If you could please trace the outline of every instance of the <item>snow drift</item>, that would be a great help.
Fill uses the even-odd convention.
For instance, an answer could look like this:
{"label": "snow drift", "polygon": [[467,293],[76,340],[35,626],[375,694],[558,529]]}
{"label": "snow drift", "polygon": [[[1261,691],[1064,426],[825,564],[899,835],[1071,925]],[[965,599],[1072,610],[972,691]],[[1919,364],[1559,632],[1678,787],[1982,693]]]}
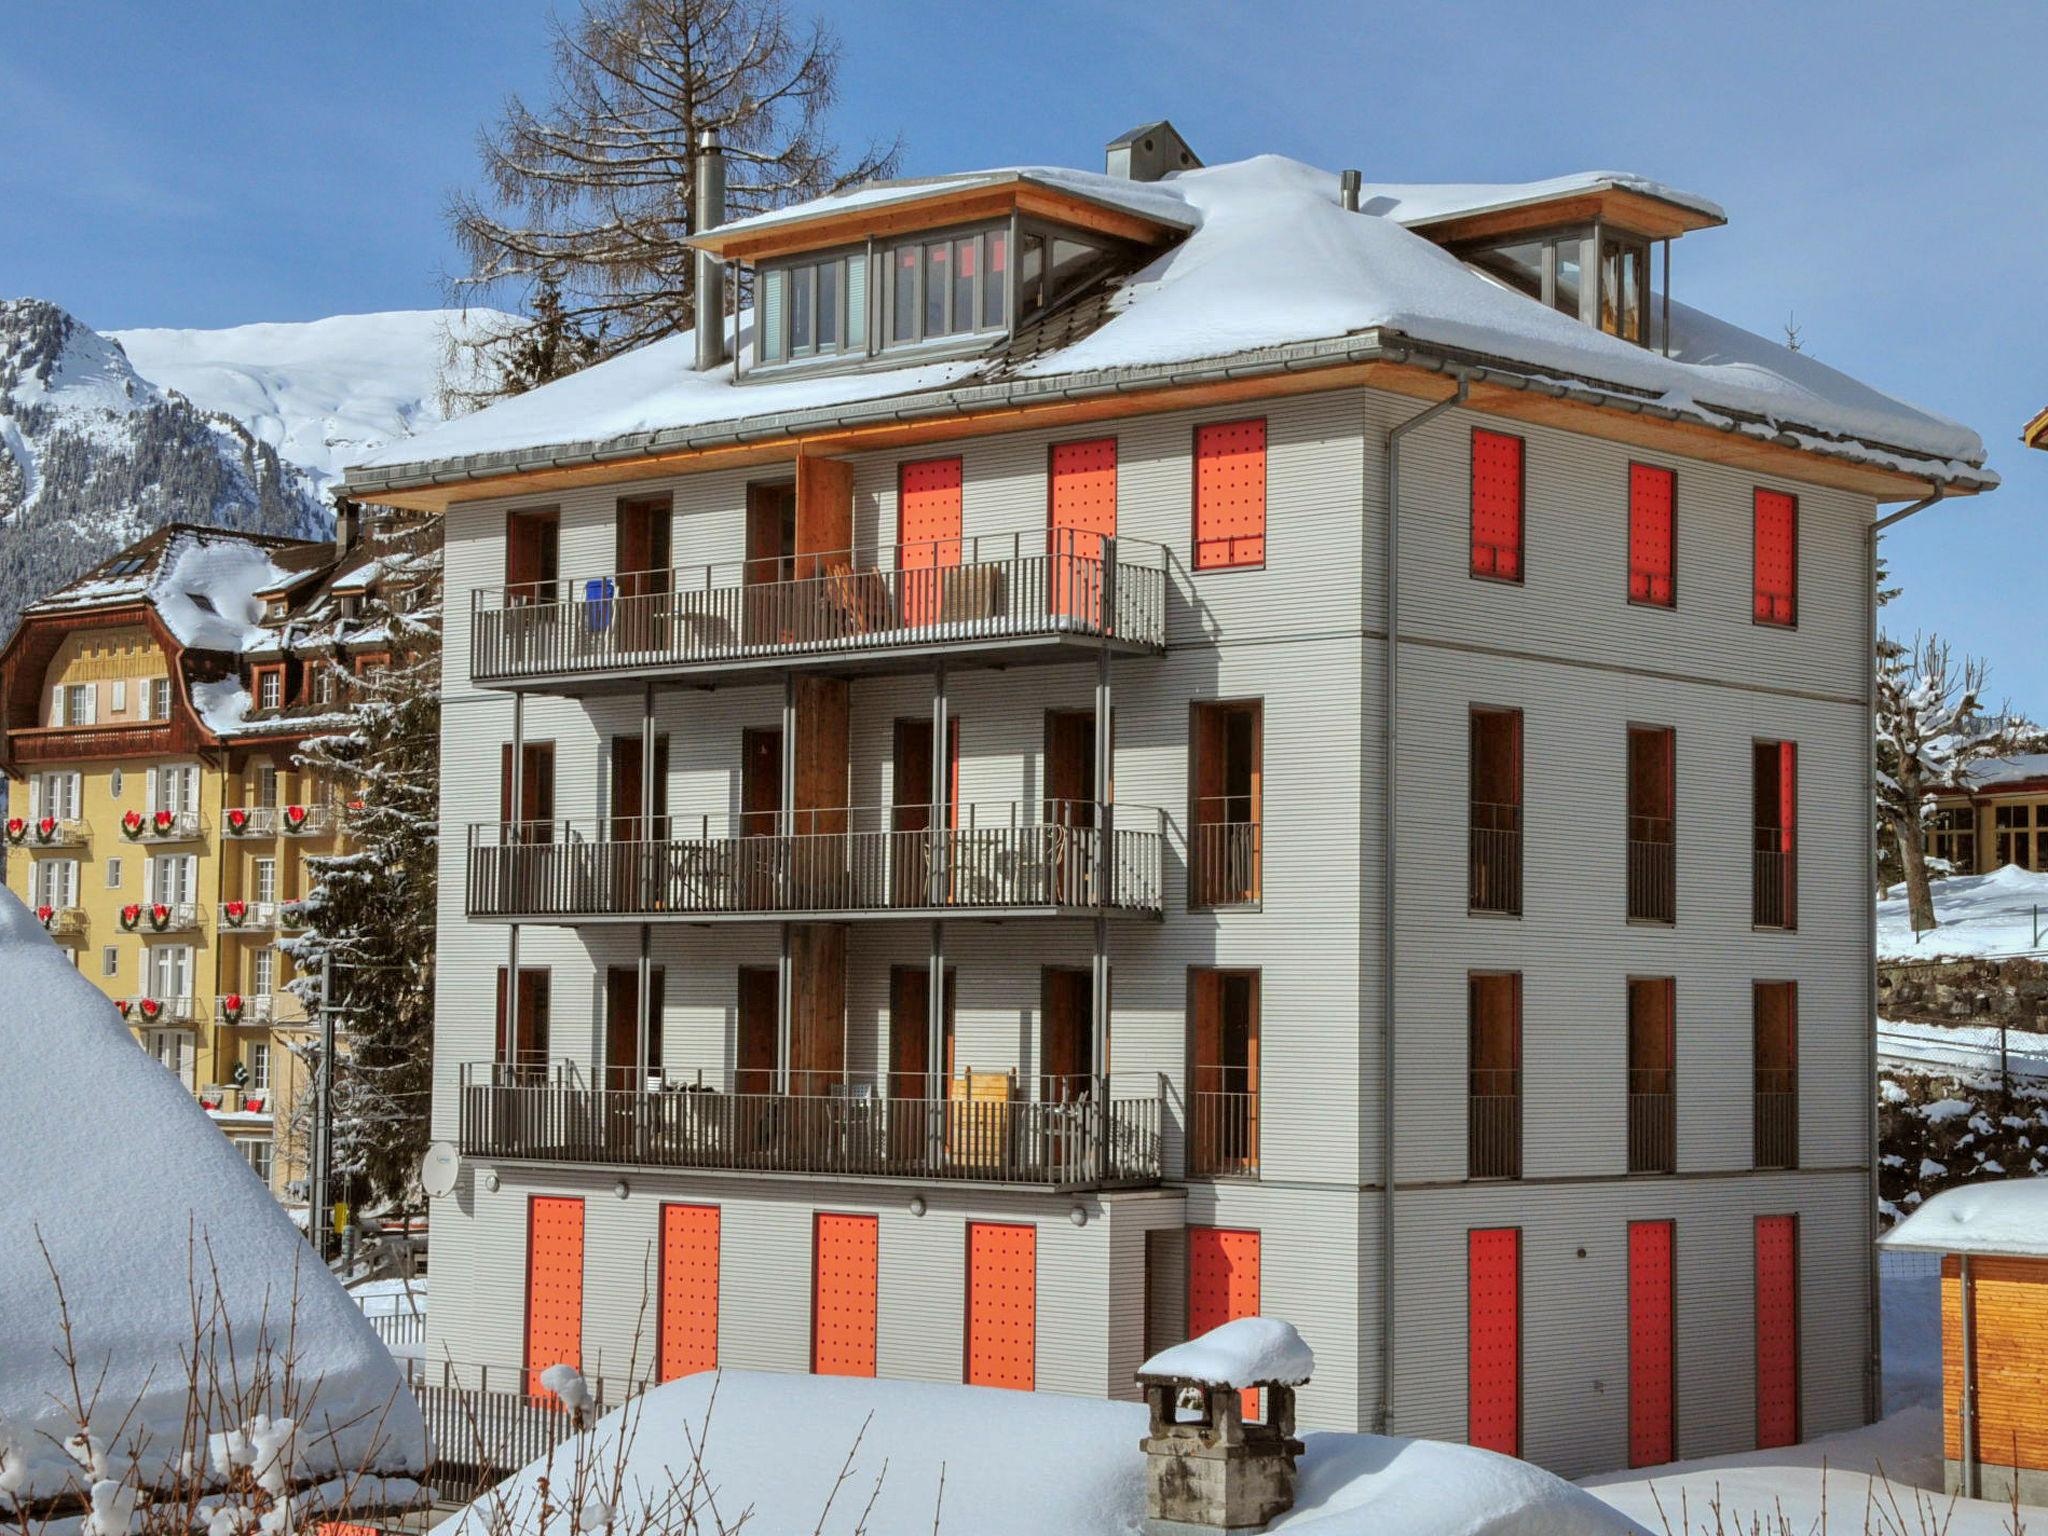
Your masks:
{"label": "snow drift", "polygon": [[250,1380],[265,1349],[296,1374],[297,1468],[306,1476],[368,1469],[401,1476],[424,1468],[425,1427],[392,1359],[359,1310],[320,1264],[267,1190],[178,1081],[138,1047],[104,996],[76,971],[14,894],[0,897],[0,1148],[7,1178],[0,1204],[8,1240],[0,1244],[0,1437],[28,1447],[27,1501],[78,1491],[78,1469],[57,1445],[77,1428],[70,1372],[60,1356],[60,1312],[51,1267],[61,1280],[81,1376],[91,1395],[90,1428],[119,1460],[133,1457],[141,1482],[159,1483],[181,1453],[188,1403],[187,1359],[195,1348],[195,1310],[218,1320],[199,1346],[201,1372],[236,1384],[245,1410],[251,1396],[276,1397]]}

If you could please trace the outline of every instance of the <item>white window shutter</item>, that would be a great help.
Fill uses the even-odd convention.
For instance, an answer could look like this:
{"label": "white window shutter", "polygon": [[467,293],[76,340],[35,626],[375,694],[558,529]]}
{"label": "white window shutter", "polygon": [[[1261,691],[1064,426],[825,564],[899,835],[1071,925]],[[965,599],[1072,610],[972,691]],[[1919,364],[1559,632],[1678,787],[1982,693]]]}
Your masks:
{"label": "white window shutter", "polygon": [[117,713],[125,710],[127,706],[127,683],[125,679],[115,679],[111,685],[111,709]]}
{"label": "white window shutter", "polygon": [[65,723],[65,693],[62,685],[56,685],[53,690],[52,710],[50,723],[54,727],[62,727]]}
{"label": "white window shutter", "polygon": [[96,717],[97,685],[85,684],[82,695],[85,706],[83,724],[96,724]]}
{"label": "white window shutter", "polygon": [[146,795],[147,808],[153,810],[158,806],[158,778],[159,770],[153,767],[147,771]]}

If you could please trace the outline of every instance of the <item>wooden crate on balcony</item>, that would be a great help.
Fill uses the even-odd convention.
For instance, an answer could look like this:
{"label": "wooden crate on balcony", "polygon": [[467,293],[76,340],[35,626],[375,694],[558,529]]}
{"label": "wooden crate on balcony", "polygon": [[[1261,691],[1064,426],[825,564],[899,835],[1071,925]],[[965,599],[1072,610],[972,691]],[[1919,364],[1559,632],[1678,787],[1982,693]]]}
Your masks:
{"label": "wooden crate on balcony", "polygon": [[948,1080],[947,1151],[952,1163],[981,1172],[994,1173],[1010,1164],[1014,1132],[1013,1108],[1018,1096],[1015,1070],[977,1072],[968,1068]]}

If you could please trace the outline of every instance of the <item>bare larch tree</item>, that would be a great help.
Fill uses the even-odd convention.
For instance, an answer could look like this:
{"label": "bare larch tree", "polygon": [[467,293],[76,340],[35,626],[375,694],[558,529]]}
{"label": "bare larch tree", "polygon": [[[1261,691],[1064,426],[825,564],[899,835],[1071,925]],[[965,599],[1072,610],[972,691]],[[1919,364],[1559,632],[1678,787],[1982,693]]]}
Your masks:
{"label": "bare larch tree", "polygon": [[840,42],[824,22],[795,23],[780,0],[585,0],[580,19],[554,22],[552,99],[539,111],[512,95],[497,122],[479,132],[482,187],[452,195],[447,215],[469,269],[450,283],[459,303],[515,293],[534,313],[516,328],[484,333],[469,345],[481,351],[474,387],[456,391],[471,404],[525,389],[597,360],[691,328],[695,322],[692,250],[684,243],[697,228],[692,192],[700,131],[716,129],[728,160],[726,217],[738,218],[894,172],[900,143],[871,144],[847,160],[824,127],[836,95]]}

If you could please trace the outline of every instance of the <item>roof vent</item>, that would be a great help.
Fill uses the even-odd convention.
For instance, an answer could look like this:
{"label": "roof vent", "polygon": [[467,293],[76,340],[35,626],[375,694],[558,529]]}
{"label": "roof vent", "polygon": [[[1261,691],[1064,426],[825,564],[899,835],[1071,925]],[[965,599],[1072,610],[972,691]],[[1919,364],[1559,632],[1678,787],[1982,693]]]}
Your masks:
{"label": "roof vent", "polygon": [[1140,182],[1157,181],[1172,173],[1201,167],[1202,162],[1170,122],[1164,119],[1135,128],[1106,145],[1106,172],[1109,176]]}
{"label": "roof vent", "polygon": [[1356,169],[1346,169],[1340,173],[1340,205],[1347,212],[1359,212],[1362,181],[1361,172]]}

